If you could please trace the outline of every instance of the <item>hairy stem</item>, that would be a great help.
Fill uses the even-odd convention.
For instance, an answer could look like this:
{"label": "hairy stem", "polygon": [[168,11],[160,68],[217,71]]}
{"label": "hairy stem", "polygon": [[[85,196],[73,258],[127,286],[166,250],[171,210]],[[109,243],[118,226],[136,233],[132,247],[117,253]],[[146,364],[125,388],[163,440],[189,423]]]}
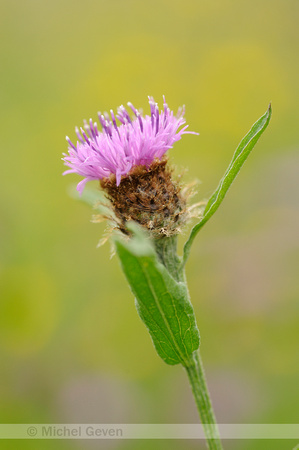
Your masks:
{"label": "hairy stem", "polygon": [[188,375],[192,390],[206,437],[209,450],[222,450],[223,448],[221,443],[218,429],[209,394],[206,382],[202,363],[199,352],[194,352],[190,359],[190,364],[185,367]]}
{"label": "hairy stem", "polygon": [[[183,364],[187,372],[195,400],[206,437],[209,450],[222,450],[222,445],[220,440],[219,433],[209,394],[206,382],[202,362],[198,351],[194,351],[189,357],[187,361]],[[184,283],[187,287],[184,268],[182,264],[182,260],[177,254],[177,236],[158,239],[154,241],[155,247],[159,260],[166,268],[171,276],[179,283]]]}
{"label": "hairy stem", "polygon": [[181,258],[177,254],[177,236],[170,237],[164,237],[154,240],[154,243],[157,254],[160,261],[166,268],[170,274],[176,281],[181,282],[185,281],[184,271],[181,264]]}

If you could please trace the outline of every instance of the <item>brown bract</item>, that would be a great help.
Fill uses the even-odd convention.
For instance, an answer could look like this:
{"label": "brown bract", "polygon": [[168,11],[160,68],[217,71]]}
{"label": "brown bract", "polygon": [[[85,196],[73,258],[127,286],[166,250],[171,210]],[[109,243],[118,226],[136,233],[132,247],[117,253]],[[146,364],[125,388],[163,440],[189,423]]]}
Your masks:
{"label": "brown bract", "polygon": [[100,184],[110,202],[115,215],[118,220],[118,228],[126,234],[128,234],[126,227],[126,221],[135,221],[148,230],[154,238],[166,236],[171,236],[177,234],[181,231],[181,227],[185,224],[189,215],[186,205],[187,203],[187,194],[182,191],[179,181],[174,178],[172,171],[169,167],[166,158],[161,161],[156,159],[148,168],[145,166],[135,166],[127,176],[122,178],[118,187],[116,184],[116,180],[114,175],[109,178],[100,180]]}

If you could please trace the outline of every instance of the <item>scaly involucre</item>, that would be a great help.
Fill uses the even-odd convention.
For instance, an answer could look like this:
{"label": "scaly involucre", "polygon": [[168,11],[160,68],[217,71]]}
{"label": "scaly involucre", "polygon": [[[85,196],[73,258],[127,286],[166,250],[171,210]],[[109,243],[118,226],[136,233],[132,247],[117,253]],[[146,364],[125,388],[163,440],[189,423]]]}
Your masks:
{"label": "scaly involucre", "polygon": [[[188,124],[180,129],[185,123],[184,114],[184,107],[178,109],[177,116],[170,110],[163,95],[164,107],[159,113],[158,105],[154,101],[153,97],[149,97],[150,115],[143,116],[141,111],[138,111],[130,102],[128,105],[136,116],[132,119],[124,106],[119,106],[116,117],[111,109],[110,115],[98,113],[99,121],[102,127],[102,132],[98,131],[97,123],[90,120],[88,124],[85,120],[84,128],[76,129],[78,140],[76,145],[67,137],[69,145],[68,154],[64,154],[63,160],[65,164],[71,168],[63,173],[77,173],[85,178],[77,184],[77,189],[81,194],[87,181],[109,178],[113,173],[116,178],[116,186],[120,184],[122,176],[126,176],[136,166],[142,166],[149,167],[155,159],[161,160],[163,156],[184,133],[198,134],[186,131]],[[121,124],[117,125],[116,118]]]}

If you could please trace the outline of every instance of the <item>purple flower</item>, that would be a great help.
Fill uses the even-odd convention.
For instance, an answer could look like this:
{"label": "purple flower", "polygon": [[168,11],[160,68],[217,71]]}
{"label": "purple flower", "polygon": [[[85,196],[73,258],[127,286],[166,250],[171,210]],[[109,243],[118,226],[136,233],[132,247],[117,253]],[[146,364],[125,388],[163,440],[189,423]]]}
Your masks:
{"label": "purple flower", "polygon": [[[199,134],[186,131],[188,124],[179,130],[181,126],[185,124],[184,115],[184,107],[180,108],[176,116],[168,107],[163,96],[164,108],[160,113],[157,105],[154,101],[153,97],[149,97],[150,115],[143,116],[130,102],[128,105],[136,116],[132,119],[123,105],[118,108],[116,117],[111,109],[110,115],[98,113],[99,120],[103,132],[98,131],[97,123],[93,123],[91,118],[81,129],[75,128],[78,139],[76,147],[68,137],[66,137],[69,144],[68,154],[64,154],[63,162],[71,168],[63,173],[77,173],[85,178],[77,184],[77,189],[81,194],[86,182],[106,178],[113,174],[115,175],[117,187],[120,183],[122,176],[126,176],[134,166],[144,166],[149,167],[155,159],[161,160],[163,156],[183,134]],[[117,125],[116,118],[121,124]]]}

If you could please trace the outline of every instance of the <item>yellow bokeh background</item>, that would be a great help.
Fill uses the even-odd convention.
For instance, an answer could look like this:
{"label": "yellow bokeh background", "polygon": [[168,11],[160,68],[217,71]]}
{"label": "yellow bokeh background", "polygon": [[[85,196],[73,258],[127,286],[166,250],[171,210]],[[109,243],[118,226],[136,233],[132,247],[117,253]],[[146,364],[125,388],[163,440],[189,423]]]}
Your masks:
{"label": "yellow bokeh background", "polygon": [[[106,225],[91,223],[91,209],[67,196],[68,186],[81,180],[77,175],[62,176],[61,154],[66,151],[65,134],[75,139],[74,127],[98,113],[130,102],[148,112],[147,96],[152,95],[161,106],[163,93],[170,107],[176,110],[181,104],[186,104],[186,120],[200,136],[185,136],[170,152],[172,162],[179,168],[187,168],[186,181],[200,180],[197,199],[208,198],[225,170],[239,141],[272,102],[273,116],[269,127],[244,167],[220,209],[196,239],[187,269],[187,276],[202,338],[201,350],[218,421],[224,423],[298,423],[298,162],[298,27],[299,5],[297,0],[255,0],[248,2],[233,0],[166,0],[143,2],[135,0],[15,1],[2,0],[0,8],[1,59],[0,86],[1,146],[0,249],[0,417],[2,423],[197,423],[197,415],[186,377],[181,368],[167,366],[156,355],[146,330],[138,317],[132,297],[116,257],[110,258],[109,243],[96,249]],[[205,448],[204,442],[186,441],[87,441],[49,441],[41,443],[44,449],[109,448],[114,449],[182,449]],[[40,441],[1,441],[1,449],[40,449]],[[227,442],[228,449],[265,449],[265,442],[254,440]],[[294,447],[296,442],[272,441],[268,444],[271,450]],[[180,240],[180,249],[187,236],[187,229]]]}

